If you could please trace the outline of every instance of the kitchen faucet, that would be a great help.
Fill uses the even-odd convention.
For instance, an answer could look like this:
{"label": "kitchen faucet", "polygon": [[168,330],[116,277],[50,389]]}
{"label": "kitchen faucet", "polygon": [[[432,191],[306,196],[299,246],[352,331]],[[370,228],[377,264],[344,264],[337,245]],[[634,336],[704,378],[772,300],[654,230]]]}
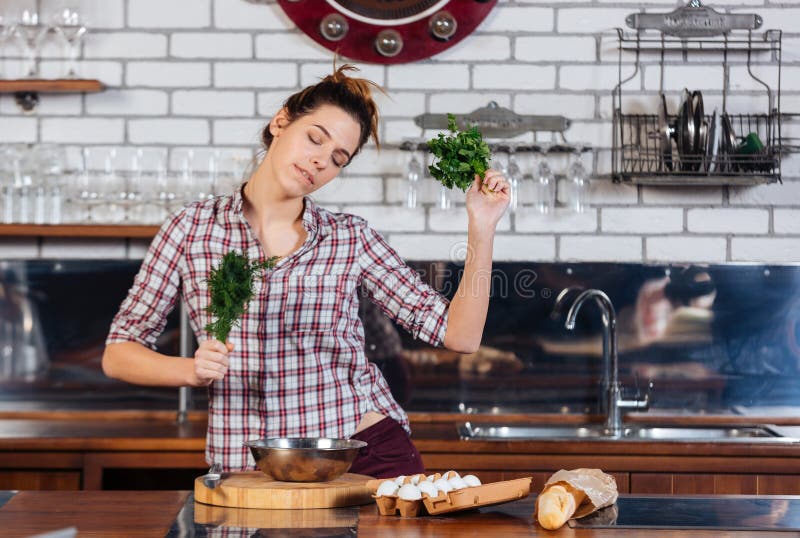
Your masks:
{"label": "kitchen faucet", "polygon": [[[623,400],[622,395],[622,388],[618,378],[618,355],[616,325],[616,312],[610,299],[603,291],[596,289],[582,290],[568,310],[565,325],[566,329],[573,330],[578,312],[587,300],[594,299],[602,311],[603,331],[603,377],[602,386],[604,409],[606,416],[604,433],[609,436],[618,437],[622,435],[622,409],[632,409],[645,410],[649,408],[653,384],[651,380],[648,384],[648,389],[643,398],[635,398],[631,400]],[[567,296],[580,288],[570,287],[563,290],[558,296],[554,310],[554,316],[559,313]]]}

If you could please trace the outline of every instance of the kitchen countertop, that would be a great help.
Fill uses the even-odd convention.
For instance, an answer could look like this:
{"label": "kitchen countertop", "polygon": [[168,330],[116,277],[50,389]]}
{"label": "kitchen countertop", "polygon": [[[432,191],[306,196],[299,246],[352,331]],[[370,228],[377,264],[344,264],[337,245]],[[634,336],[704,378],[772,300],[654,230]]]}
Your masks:
{"label": "kitchen countertop", "polygon": [[[96,412],[76,415],[64,414],[51,419],[37,418],[0,418],[0,451],[16,450],[37,451],[147,451],[203,452],[205,446],[206,424],[205,414],[195,413],[189,421],[179,425],[174,419],[174,414],[158,413],[141,414]],[[465,420],[480,421],[481,417],[472,415],[435,417],[427,415],[412,418],[413,440],[421,452],[476,454],[522,454],[536,452],[552,452],[562,454],[589,454],[596,453],[703,456],[748,456],[756,449],[760,455],[787,456],[800,457],[800,443],[774,444],[753,442],[671,441],[594,440],[590,439],[566,440],[461,441],[455,425]],[[551,423],[579,422],[582,417],[565,417],[544,415],[526,417],[530,422]],[[700,423],[692,420],[653,417],[648,423]],[[786,435],[800,437],[800,427],[785,426]],[[502,417],[487,417],[493,421],[503,421]]]}
{"label": "kitchen countertop", "polygon": [[[544,531],[532,519],[534,497],[499,505],[447,515],[410,518],[379,515],[375,505],[324,510],[246,510],[216,507],[211,522],[201,506],[194,503],[190,492],[172,491],[148,491],[142,492],[114,491],[92,492],[24,491],[0,493],[0,524],[5,538],[27,537],[33,534],[74,526],[81,536],[123,537],[127,538],[161,536],[176,538],[192,536],[266,536],[276,534],[289,537],[312,536],[451,536],[455,537],[516,536],[558,536],[578,538],[603,537],[639,538],[644,537],[677,537],[711,538],[755,536],[753,531],[646,528],[610,528],[600,529],[564,527],[557,531]],[[703,502],[711,499],[745,501],[739,504],[744,512],[738,520],[761,516],[762,527],[776,524],[777,518],[763,518],[764,514],[743,496],[699,496],[680,498],[686,507],[697,506],[697,518],[707,518]],[[800,497],[759,497],[765,503],[778,507],[800,502]],[[800,536],[799,532],[789,531],[770,532],[759,530],[758,537],[775,537]],[[624,495],[619,500],[659,502],[657,497]],[[676,501],[663,496],[663,503]]]}

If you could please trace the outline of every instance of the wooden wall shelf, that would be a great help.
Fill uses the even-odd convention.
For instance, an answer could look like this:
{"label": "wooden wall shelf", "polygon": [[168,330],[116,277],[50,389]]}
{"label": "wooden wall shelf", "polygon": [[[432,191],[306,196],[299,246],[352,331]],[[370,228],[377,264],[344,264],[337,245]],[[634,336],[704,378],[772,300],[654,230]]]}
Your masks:
{"label": "wooden wall shelf", "polygon": [[48,93],[66,93],[89,92],[99,92],[104,90],[104,86],[99,80],[91,79],[14,79],[12,80],[0,80],[0,93],[14,93],[25,92]]}
{"label": "wooden wall shelf", "polygon": [[159,230],[159,226],[135,225],[46,225],[23,224],[1,224],[0,229],[0,236],[29,237],[69,237],[92,238],[141,238],[152,239]]}
{"label": "wooden wall shelf", "polygon": [[14,79],[12,80],[0,80],[0,94],[9,93],[14,95],[15,101],[22,110],[28,112],[36,108],[39,103],[39,93],[90,93],[103,91],[105,87],[99,80],[91,79]]}

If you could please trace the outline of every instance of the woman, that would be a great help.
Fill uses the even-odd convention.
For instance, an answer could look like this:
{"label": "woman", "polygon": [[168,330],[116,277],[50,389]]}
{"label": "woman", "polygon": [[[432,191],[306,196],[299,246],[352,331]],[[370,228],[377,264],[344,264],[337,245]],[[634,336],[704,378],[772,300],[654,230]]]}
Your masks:
{"label": "woman", "polygon": [[[322,210],[307,196],[333,180],[372,136],[377,145],[378,109],[371,96],[372,82],[346,76],[353,67],[344,65],[319,83],[292,95],[262,131],[266,155],[243,187],[230,195],[191,204],[178,212],[162,226],[150,247],[132,287],[112,324],[102,362],[106,375],[137,384],[209,387],[209,417],[206,456],[209,463],[220,463],[225,471],[255,468],[243,441],[266,437],[349,437],[368,441],[350,471],[380,477],[423,472],[419,454],[410,439],[407,415],[395,402],[380,371],[366,360],[356,289],[361,284],[384,312],[417,337],[431,344],[467,353],[478,349],[487,313],[494,229],[509,201],[508,184],[499,172],[488,170],[482,184],[495,192],[483,193],[478,177],[465,198],[469,217],[469,253],[459,290],[451,303],[423,282],[361,217]],[[203,328],[209,320],[206,280],[210,269],[230,250],[243,252],[256,261],[280,255],[277,265],[256,283],[256,296],[225,344],[210,338]],[[183,295],[199,346],[193,358],[169,357],[153,351],[154,343],[179,295]]]}

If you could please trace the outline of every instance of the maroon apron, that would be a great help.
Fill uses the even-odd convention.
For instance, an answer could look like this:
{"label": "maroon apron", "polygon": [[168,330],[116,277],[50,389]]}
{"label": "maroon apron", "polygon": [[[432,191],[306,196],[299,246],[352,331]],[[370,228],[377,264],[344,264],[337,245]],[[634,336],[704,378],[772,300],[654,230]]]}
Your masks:
{"label": "maroon apron", "polygon": [[367,442],[367,446],[361,449],[348,472],[371,476],[375,478],[388,478],[403,475],[411,475],[425,472],[420,455],[406,431],[394,420],[387,417],[373,425],[351,436],[351,438]]}

